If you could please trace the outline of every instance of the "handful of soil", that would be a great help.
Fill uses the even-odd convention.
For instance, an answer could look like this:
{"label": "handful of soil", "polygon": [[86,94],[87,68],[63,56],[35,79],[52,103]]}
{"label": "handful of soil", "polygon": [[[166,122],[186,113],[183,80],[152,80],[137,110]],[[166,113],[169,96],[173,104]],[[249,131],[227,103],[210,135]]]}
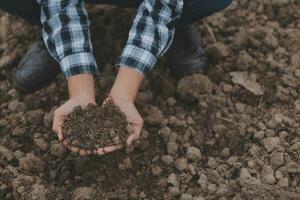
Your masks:
{"label": "handful of soil", "polygon": [[85,110],[81,106],[74,108],[73,112],[68,115],[63,125],[63,133],[65,138],[69,144],[79,148],[90,150],[94,150],[99,148],[106,147],[114,145],[125,144],[128,137],[130,133],[130,128],[126,120],[126,116],[120,110],[113,102],[109,101],[105,106],[98,106],[90,104]]}

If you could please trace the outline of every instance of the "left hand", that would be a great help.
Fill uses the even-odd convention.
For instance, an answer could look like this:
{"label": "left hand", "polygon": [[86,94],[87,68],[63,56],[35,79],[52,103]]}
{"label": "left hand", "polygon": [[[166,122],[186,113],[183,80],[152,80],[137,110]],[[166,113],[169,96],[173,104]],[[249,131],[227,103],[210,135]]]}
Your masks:
{"label": "left hand", "polygon": [[[119,108],[125,115],[127,119],[127,122],[131,125],[133,129],[133,133],[128,137],[127,141],[127,145],[131,145],[135,140],[139,139],[143,125],[143,120],[141,116],[137,110],[134,102],[135,102],[137,94],[144,77],[143,75],[131,68],[126,66],[121,66],[119,69],[118,74],[109,95],[108,99],[113,101],[115,105],[119,107]],[[98,149],[93,152],[100,155],[114,151],[123,147],[125,145],[120,145],[118,146],[112,146]]]}
{"label": "left hand", "polygon": [[[134,102],[128,100],[124,98],[111,95],[104,102],[104,103],[109,100],[113,101],[114,104],[118,107],[119,107],[120,111],[124,113],[126,117],[127,121],[132,128],[133,129],[133,133],[128,133],[130,134],[127,140],[127,145],[131,145],[134,141],[139,139],[140,135],[143,125],[143,120],[141,116],[137,110],[135,105]],[[115,146],[110,146],[102,148],[95,150],[94,151],[95,154],[101,155],[115,151],[124,147],[124,145],[113,145]]]}

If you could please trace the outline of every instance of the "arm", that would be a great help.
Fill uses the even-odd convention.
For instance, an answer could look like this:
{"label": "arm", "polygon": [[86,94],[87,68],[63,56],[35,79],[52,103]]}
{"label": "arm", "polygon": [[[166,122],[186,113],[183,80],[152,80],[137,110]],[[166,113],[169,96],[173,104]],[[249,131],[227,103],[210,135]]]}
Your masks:
{"label": "arm", "polygon": [[[143,120],[136,108],[135,103],[134,103],[140,86],[144,78],[144,76],[136,71],[129,67],[121,67],[119,71],[113,86],[110,92],[108,99],[112,100],[120,109],[125,115],[129,124],[130,124],[133,129],[133,131],[127,140],[127,144],[130,145],[136,140],[140,137],[140,135],[143,125]],[[102,155],[116,150],[122,148],[122,144],[121,146],[114,146],[102,148],[95,150],[98,155]]]}
{"label": "arm", "polygon": [[85,73],[90,74],[98,75],[97,65],[94,59],[89,28],[90,24],[83,0],[43,0],[41,3],[41,18],[43,38],[46,45],[50,53],[60,64],[62,71],[67,79],[72,76]]}
{"label": "arm", "polygon": [[[110,92],[109,97],[120,109],[126,116],[128,121],[133,128],[133,133],[129,137],[127,141],[129,145],[139,138],[143,125],[143,120],[136,108],[135,103],[136,97],[145,75],[150,72],[159,57],[163,55],[171,44],[174,34],[174,24],[176,19],[180,16],[183,5],[183,0],[162,0],[158,1],[150,0],[144,0],[141,4],[129,34],[127,44],[120,58],[119,64],[120,68],[116,79]],[[112,146],[98,149],[94,152],[100,155],[111,152],[122,147],[120,146]]]}
{"label": "arm", "polygon": [[98,74],[97,66],[93,55],[89,27],[90,23],[85,9],[83,0],[43,0],[41,3],[41,17],[43,37],[45,43],[50,53],[60,64],[62,71],[67,79],[69,94],[70,99],[55,111],[53,123],[53,130],[57,133],[60,140],[63,140],[63,137],[61,127],[65,118],[76,106],[80,106],[84,107],[91,103],[95,104],[94,75]]}
{"label": "arm", "polygon": [[124,67],[121,67],[116,78],[113,86],[110,92],[110,96],[114,99],[118,99],[129,102],[134,103],[140,87],[144,78],[144,76],[128,67],[122,66]]}
{"label": "arm", "polygon": [[[119,65],[120,69],[109,96],[127,117],[127,121],[131,124],[134,130],[133,134],[129,136],[127,142],[129,145],[139,138],[143,125],[143,120],[135,106],[135,100],[139,89],[145,75],[151,71],[159,57],[161,57],[168,49],[172,41],[174,34],[174,24],[176,19],[180,16],[183,5],[183,0],[161,0],[157,1],[153,0],[144,0],[141,4],[129,34],[127,44],[120,58]],[[116,150],[121,147],[108,147],[103,149],[99,149],[95,152],[100,155]]]}
{"label": "arm", "polygon": [[129,37],[127,43],[119,60],[118,66],[127,66],[132,68],[136,71],[146,76],[152,69],[156,63],[159,58],[167,51],[171,44],[174,36],[175,28],[175,21],[180,17],[183,7],[183,0],[145,0],[140,4],[136,18],[134,20],[133,25],[129,33]]}
{"label": "arm", "polygon": [[62,132],[62,126],[65,118],[68,114],[72,112],[74,107],[79,106],[86,107],[89,103],[96,104],[95,99],[94,83],[94,79],[92,75],[88,74],[79,74],[81,75],[76,75],[69,78],[68,81],[68,87],[69,95],[70,99],[57,109],[55,110],[54,115],[53,125],[52,127],[53,131],[57,133],[60,141],[63,141],[64,139]]}

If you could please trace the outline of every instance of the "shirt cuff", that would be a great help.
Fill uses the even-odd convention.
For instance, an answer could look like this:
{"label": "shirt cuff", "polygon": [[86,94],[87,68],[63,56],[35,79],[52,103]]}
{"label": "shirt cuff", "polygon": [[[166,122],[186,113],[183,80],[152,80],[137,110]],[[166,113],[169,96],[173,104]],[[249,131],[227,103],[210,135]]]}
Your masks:
{"label": "shirt cuff", "polygon": [[129,44],[124,48],[123,52],[118,61],[117,66],[126,66],[132,68],[138,72],[139,72],[144,75],[145,75],[149,74],[156,63],[157,62],[157,58],[151,53],[148,50]]}
{"label": "shirt cuff", "polygon": [[62,70],[62,71],[67,79],[71,77],[72,76],[80,74],[88,74],[99,75],[98,67],[96,63],[95,59],[92,53],[82,52],[80,53],[75,53],[67,56],[63,58],[60,62],[60,66]]}

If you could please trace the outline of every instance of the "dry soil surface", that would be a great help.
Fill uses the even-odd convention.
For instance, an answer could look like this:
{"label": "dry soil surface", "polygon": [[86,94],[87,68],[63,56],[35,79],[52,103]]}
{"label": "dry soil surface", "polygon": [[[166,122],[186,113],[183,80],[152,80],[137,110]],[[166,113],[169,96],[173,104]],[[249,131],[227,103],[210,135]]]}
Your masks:
{"label": "dry soil surface", "polygon": [[[17,64],[32,42],[40,37],[39,31],[20,20],[2,13],[0,17],[0,183],[0,199],[51,199],[102,199],[179,199],[183,200],[224,199],[267,199],[300,200],[300,47],[300,5],[298,0],[237,0],[226,11],[212,16],[197,24],[205,49],[210,61],[210,70],[206,75],[198,74],[178,80],[169,77],[164,58],[145,82],[137,99],[138,108],[145,120],[141,141],[131,148],[101,157],[91,157],[81,158],[68,152],[57,140],[51,129],[53,110],[67,99],[66,84],[62,76],[49,86],[33,94],[21,95],[12,86],[11,75]],[[103,69],[101,77],[97,82],[98,103],[102,101],[113,82],[116,72],[113,64],[124,44],[133,14],[131,11],[110,7],[91,7],[92,31],[96,56]]]}

